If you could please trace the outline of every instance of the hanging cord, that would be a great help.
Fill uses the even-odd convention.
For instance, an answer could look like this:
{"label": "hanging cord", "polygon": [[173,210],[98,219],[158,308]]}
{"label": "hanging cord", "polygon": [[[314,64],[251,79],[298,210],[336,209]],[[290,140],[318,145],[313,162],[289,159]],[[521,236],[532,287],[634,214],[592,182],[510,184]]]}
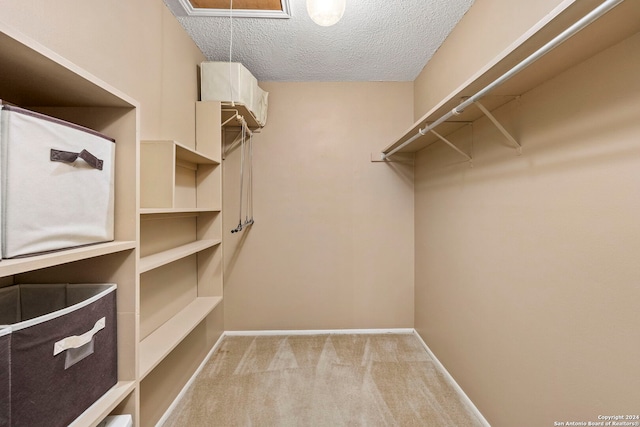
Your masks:
{"label": "hanging cord", "polygon": [[240,186],[239,209],[239,222],[236,228],[230,231],[232,233],[241,232],[243,228],[242,217],[243,196],[244,176],[245,148],[245,128],[246,130],[244,121],[242,124],[241,147],[240,177]]}
{"label": "hanging cord", "polygon": [[249,185],[251,193],[250,204],[250,221],[252,225],[254,223],[253,208],[253,139],[252,141],[253,134],[251,134],[249,143],[250,143],[249,147],[250,151],[249,153],[250,159],[249,158],[250,164],[250,174]]}
{"label": "hanging cord", "polygon": [[229,13],[230,19],[230,33],[229,56],[229,81],[230,95],[231,105],[235,108],[232,79],[232,60],[233,38],[233,0],[230,0],[230,9]]}
{"label": "hanging cord", "polygon": [[253,178],[252,180],[253,172],[253,164],[252,160],[253,156],[253,147],[252,134],[249,134],[249,140],[247,145],[248,157],[248,165],[247,192],[246,215],[245,226],[251,225],[254,223],[253,214]]}

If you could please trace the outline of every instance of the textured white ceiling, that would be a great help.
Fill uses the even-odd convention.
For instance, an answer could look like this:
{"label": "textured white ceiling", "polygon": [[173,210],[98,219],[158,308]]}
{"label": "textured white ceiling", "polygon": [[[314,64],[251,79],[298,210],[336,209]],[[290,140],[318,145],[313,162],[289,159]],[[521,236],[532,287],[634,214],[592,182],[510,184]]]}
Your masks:
{"label": "textured white ceiling", "polygon": [[[291,19],[234,18],[232,61],[243,63],[259,81],[413,81],[427,62],[471,5],[474,0],[348,0],[343,19],[331,27],[319,27],[307,16],[305,0],[290,0]],[[229,61],[230,19],[222,17],[189,17],[178,0],[164,0],[167,5],[209,61]]]}

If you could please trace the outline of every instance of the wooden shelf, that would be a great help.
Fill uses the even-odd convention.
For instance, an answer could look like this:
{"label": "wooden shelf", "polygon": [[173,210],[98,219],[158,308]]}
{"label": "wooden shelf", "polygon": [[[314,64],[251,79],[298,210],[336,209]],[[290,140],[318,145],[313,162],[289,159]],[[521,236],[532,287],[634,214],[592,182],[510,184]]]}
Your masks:
{"label": "wooden shelf", "polygon": [[176,157],[177,159],[197,164],[212,164],[216,165],[220,163],[220,162],[199,152],[189,148],[177,142],[173,142],[176,146]]}
{"label": "wooden shelf", "polygon": [[142,215],[172,214],[185,214],[192,213],[196,214],[201,213],[211,213],[220,212],[221,210],[217,208],[142,208],[139,213]]}
{"label": "wooden shelf", "polygon": [[192,209],[204,207],[208,209],[214,210],[220,205],[221,177],[221,167],[218,159],[220,156],[211,148],[206,152],[211,154],[206,154],[192,149],[172,140],[150,140],[141,142],[140,146],[141,158],[140,172],[141,192],[140,208],[145,209]]}
{"label": "wooden shelf", "polygon": [[192,330],[222,301],[222,297],[198,297],[181,311],[144,339],[140,344],[140,354],[139,379],[141,380],[155,368]]}
{"label": "wooden shelf", "polygon": [[[640,31],[640,1],[626,1],[621,4],[494,90],[480,101],[490,111],[500,107],[557,75]],[[391,144],[381,151],[388,152],[408,140],[429,124],[437,120],[457,106],[465,99],[472,96],[515,66],[521,61],[539,49],[566,29],[591,11],[598,4],[591,0],[578,2],[563,2],[564,8],[559,7],[520,38],[435,106]],[[461,114],[437,127],[436,131],[445,137],[467,124],[480,118],[483,113],[475,106],[470,106]],[[439,140],[434,134],[426,133],[398,152],[414,152],[420,150]]]}
{"label": "wooden shelf", "polygon": [[197,241],[161,252],[143,257],[140,260],[139,272],[143,273],[170,263],[175,261],[220,244],[222,240],[218,239],[207,239]]}
{"label": "wooden shelf", "polygon": [[115,385],[104,395],[92,405],[81,415],[73,422],[68,427],[90,427],[97,426],[105,418],[109,415],[111,411],[131,393],[135,389],[136,383],[135,381],[120,381]]}
{"label": "wooden shelf", "polygon": [[87,246],[63,250],[45,254],[13,259],[3,259],[0,263],[0,277],[4,277],[12,275],[72,262],[133,249],[137,246],[135,241],[115,241]]}
{"label": "wooden shelf", "polygon": [[121,92],[111,87],[37,42],[29,39],[0,23],[0,61],[3,65],[2,70],[1,96],[3,100],[22,106],[46,106],[67,107],[72,106],[135,107],[136,103]]}

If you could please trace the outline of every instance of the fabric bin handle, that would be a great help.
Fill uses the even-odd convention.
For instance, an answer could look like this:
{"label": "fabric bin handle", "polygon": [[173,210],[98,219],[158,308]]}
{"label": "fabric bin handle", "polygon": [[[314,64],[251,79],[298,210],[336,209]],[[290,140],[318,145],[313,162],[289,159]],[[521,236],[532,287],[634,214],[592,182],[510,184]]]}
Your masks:
{"label": "fabric bin handle", "polygon": [[55,356],[60,353],[69,349],[78,348],[83,346],[90,342],[95,334],[101,330],[105,328],[106,321],[105,316],[97,321],[92,329],[85,333],[81,335],[77,336],[70,336],[59,341],[54,344],[53,355]]}
{"label": "fabric bin handle", "polygon": [[84,149],[79,153],[64,151],[51,148],[50,153],[50,161],[57,161],[67,163],[73,163],[79,158],[83,159],[87,163],[94,168],[99,170],[103,170],[103,160],[101,160],[96,157],[88,151]]}

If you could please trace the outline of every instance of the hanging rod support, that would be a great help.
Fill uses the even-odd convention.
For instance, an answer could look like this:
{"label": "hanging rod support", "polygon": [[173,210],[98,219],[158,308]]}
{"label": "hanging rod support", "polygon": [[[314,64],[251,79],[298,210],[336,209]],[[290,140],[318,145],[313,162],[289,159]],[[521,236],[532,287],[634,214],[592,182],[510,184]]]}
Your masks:
{"label": "hanging rod support", "polygon": [[[249,128],[247,123],[243,116],[239,114],[236,110],[227,110],[230,111],[236,111],[236,114],[223,123],[222,126],[231,121],[232,119],[237,118],[239,122],[240,122],[242,126],[240,131],[238,135],[234,140],[226,149],[223,154],[223,159],[226,158],[229,153],[235,149],[240,142],[244,132],[246,136],[252,137],[254,133]],[[229,131],[226,128],[225,131]]]}
{"label": "hanging rod support", "polygon": [[476,106],[481,110],[483,114],[489,118],[489,119],[496,127],[515,147],[517,149],[518,155],[522,155],[522,146],[502,125],[488,109],[482,105],[479,101],[475,101]]}
{"label": "hanging rod support", "polygon": [[240,144],[242,136],[242,133],[239,133],[236,137],[229,145],[224,151],[224,157],[222,158],[226,159],[226,158],[231,151],[232,151]]}
{"label": "hanging rod support", "polygon": [[624,1],[625,0],[605,0],[604,2],[583,17],[547,43],[488,85],[434,122],[430,125],[421,130],[415,135],[391,150],[387,153],[381,153],[385,159],[406,146],[429,131],[447,120],[454,115],[458,115],[468,106],[474,103],[527,67],[552,50],[592,23]]}
{"label": "hanging rod support", "polygon": [[[472,158],[461,150],[451,142],[443,136],[434,130],[432,129],[429,131],[444,142],[450,147],[457,152],[463,156],[469,161],[472,162]],[[422,131],[418,131],[423,135]]]}
{"label": "hanging rod support", "polygon": [[234,119],[239,116],[239,112],[236,110],[224,110],[224,109],[221,111],[226,112],[233,112],[234,114],[226,120],[227,121],[222,122],[221,127],[223,128],[230,122]]}
{"label": "hanging rod support", "polygon": [[224,108],[220,110],[223,112],[228,112],[235,113],[220,125],[223,127],[234,119],[237,119],[238,122],[240,122],[241,126],[244,124],[246,128],[245,132],[249,135],[253,135],[253,132],[249,127],[244,116],[241,115],[238,110],[234,109],[224,109]]}

